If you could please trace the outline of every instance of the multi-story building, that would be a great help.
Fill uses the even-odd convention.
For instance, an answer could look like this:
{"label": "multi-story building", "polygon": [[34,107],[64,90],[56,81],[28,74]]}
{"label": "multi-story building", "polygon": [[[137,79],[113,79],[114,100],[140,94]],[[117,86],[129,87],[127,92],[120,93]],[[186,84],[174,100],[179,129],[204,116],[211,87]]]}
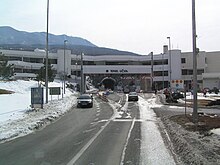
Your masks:
{"label": "multi-story building", "polygon": [[[164,52],[160,54],[150,55],[98,55],[94,56],[88,55],[83,55],[83,72],[85,76],[89,76],[95,85],[99,85],[103,84],[109,88],[113,88],[123,86],[130,86],[128,87],[137,86],[143,90],[150,90],[152,86],[158,89],[169,86],[169,80],[184,80],[187,89],[191,89],[193,76],[193,52],[181,52],[181,50],[174,50],[168,51],[167,46],[164,47]],[[14,78],[35,78],[37,72],[43,65],[45,59],[46,53],[38,50],[32,51],[2,50],[0,50],[2,54],[8,57],[9,63],[14,65]],[[218,63],[220,60],[220,52],[210,52],[200,51],[197,57],[198,62],[197,75],[199,88],[203,88],[206,87],[211,88],[215,87],[220,88],[220,66]],[[76,55],[71,53],[71,50],[60,50],[55,53],[49,53],[48,56],[50,62],[53,66],[53,68],[57,74],[57,78],[65,72],[66,75],[71,75],[72,81],[78,80],[81,74],[81,55]]]}

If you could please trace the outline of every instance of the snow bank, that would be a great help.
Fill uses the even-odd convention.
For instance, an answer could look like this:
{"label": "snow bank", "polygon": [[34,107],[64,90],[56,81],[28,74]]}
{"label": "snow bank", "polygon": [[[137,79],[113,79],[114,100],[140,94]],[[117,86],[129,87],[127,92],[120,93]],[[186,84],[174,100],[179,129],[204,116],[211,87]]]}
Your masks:
{"label": "snow bank", "polygon": [[[160,107],[161,105],[156,104],[156,98],[152,98],[147,100],[147,101],[141,97],[139,97],[139,101],[138,101],[140,112],[141,119],[143,120],[141,131],[142,129],[141,153],[141,157],[140,164],[147,164],[168,165],[174,165],[175,163],[164,143],[159,130],[157,126],[156,114],[154,112],[151,108],[154,107]],[[160,153],[159,155],[157,154]]]}
{"label": "snow bank", "polygon": [[211,130],[211,132],[220,136],[220,128],[215,129]]}
{"label": "snow bank", "polygon": [[[0,88],[16,92],[13,94],[0,95],[0,141],[3,141],[12,139],[32,133],[35,130],[40,128],[46,124],[54,120],[65,113],[67,111],[74,105],[76,104],[76,95],[67,89],[63,99],[56,100],[59,98],[54,96],[52,101],[51,99],[48,104],[45,104],[43,109],[32,110],[30,109],[31,99],[31,87],[37,87],[38,83],[35,81],[29,81],[17,80],[19,81],[4,82],[0,81]],[[62,83],[58,81],[52,82],[54,83],[49,83],[49,87],[61,87]],[[58,97],[61,98],[61,96]]]}

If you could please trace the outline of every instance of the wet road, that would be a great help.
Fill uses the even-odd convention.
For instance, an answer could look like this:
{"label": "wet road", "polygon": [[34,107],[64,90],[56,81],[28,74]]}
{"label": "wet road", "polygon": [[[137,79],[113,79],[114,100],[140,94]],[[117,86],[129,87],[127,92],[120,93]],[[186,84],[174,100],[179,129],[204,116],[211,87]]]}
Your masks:
{"label": "wet road", "polygon": [[[109,165],[132,164],[141,164],[141,155],[145,158],[148,154],[140,150],[147,146],[141,146],[143,133],[141,129],[148,128],[149,123],[153,122],[149,120],[144,121],[140,114],[152,113],[147,105],[147,100],[151,98],[151,94],[143,96],[142,97],[140,102],[127,102],[127,97],[123,94],[109,95],[110,102],[107,103],[95,97],[94,108],[79,108],[73,107],[71,111],[66,114],[58,120],[43,129],[31,134],[0,145],[0,164],[9,165],[27,165],[31,164],[36,165],[87,165]],[[151,152],[149,146],[147,152]],[[161,136],[158,132],[156,136]],[[151,146],[155,144],[146,144]],[[160,149],[157,150],[161,153]],[[161,138],[161,144],[163,143]]]}
{"label": "wet road", "polygon": [[[55,122],[41,130],[37,131],[34,133],[21,138],[16,139],[6,143],[0,144],[0,164],[9,165],[44,164],[52,165],[71,164],[88,164],[92,163],[99,164],[120,164],[122,158],[125,157],[125,146],[127,143],[129,131],[131,130],[132,124],[132,120],[124,121],[118,121],[112,118],[113,111],[110,105],[98,99],[94,99],[96,100],[93,108],[73,108],[72,110]],[[133,117],[137,113],[137,109],[135,109]],[[118,101],[124,97],[117,97]]]}

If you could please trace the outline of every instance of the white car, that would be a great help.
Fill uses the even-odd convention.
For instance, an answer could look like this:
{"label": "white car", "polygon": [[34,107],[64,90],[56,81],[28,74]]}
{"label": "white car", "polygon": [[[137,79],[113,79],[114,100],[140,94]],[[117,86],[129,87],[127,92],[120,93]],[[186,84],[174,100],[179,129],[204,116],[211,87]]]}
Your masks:
{"label": "white car", "polygon": [[78,109],[80,107],[87,107],[92,108],[93,106],[93,97],[91,95],[87,94],[84,94],[80,95],[77,99],[77,105]]}

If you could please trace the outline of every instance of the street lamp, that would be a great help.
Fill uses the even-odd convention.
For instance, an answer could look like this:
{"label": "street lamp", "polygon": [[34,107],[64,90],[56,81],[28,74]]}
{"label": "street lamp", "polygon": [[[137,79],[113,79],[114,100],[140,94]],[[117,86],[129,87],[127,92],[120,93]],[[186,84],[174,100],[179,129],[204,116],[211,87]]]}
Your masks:
{"label": "street lamp", "polygon": [[84,73],[83,68],[83,55],[85,54],[81,53],[81,94],[85,93],[84,92],[84,86],[85,88],[84,83],[84,74],[83,71]]}
{"label": "street lamp", "polygon": [[195,11],[195,0],[192,0],[192,30],[193,46],[193,121],[194,123],[198,123],[198,119],[197,106],[197,56],[196,39],[196,28]]}
{"label": "street lamp", "polygon": [[153,85],[154,81],[153,83],[154,78],[153,67],[154,62],[153,59],[153,52],[149,53],[151,54],[151,87],[153,91]]}
{"label": "street lamp", "polygon": [[75,66],[75,83],[77,83],[77,71],[78,59],[78,55],[76,55]]}
{"label": "street lamp", "polygon": [[65,53],[67,40],[64,40],[64,95],[65,93],[65,82],[66,76],[65,69],[66,69],[65,66],[66,68],[65,62],[66,64],[65,59]]}
{"label": "street lamp", "polygon": [[46,94],[46,103],[48,103],[48,33],[49,19],[49,0],[47,0],[47,22],[46,37],[46,58],[45,65],[46,69],[45,78]]}
{"label": "street lamp", "polygon": [[163,80],[162,87],[164,90],[164,53],[162,53],[162,72]]}
{"label": "street lamp", "polygon": [[169,74],[170,72],[169,77],[169,81],[170,79],[169,85],[170,91],[171,89],[171,73],[172,75],[171,66],[171,42],[170,37],[167,37],[167,38],[169,41],[169,64],[170,62],[169,67]]}

